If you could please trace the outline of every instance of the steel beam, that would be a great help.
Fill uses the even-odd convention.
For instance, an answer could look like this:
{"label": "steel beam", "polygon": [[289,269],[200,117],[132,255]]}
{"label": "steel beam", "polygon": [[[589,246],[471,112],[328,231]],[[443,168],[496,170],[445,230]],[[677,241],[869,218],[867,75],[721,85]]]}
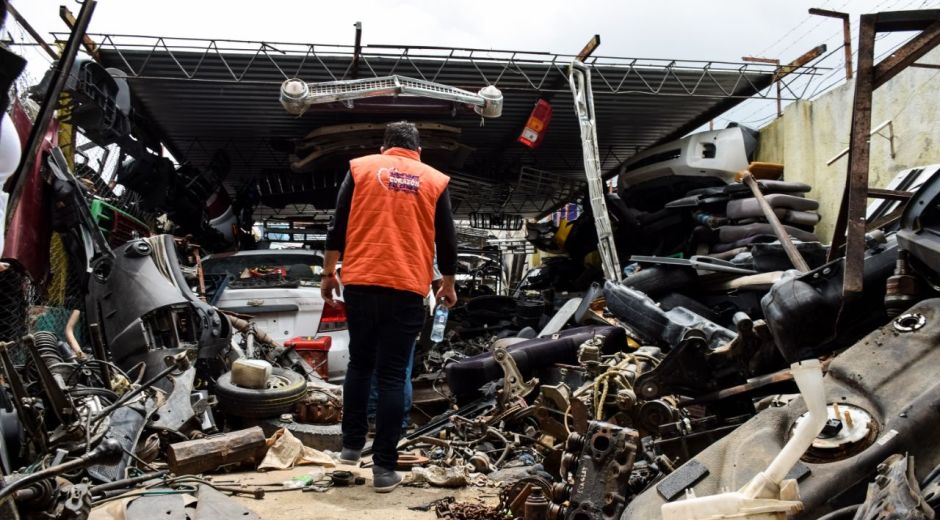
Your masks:
{"label": "steel beam", "polygon": [[[881,197],[890,197],[894,195],[884,190],[869,190],[870,142],[872,99],[874,90],[898,74],[940,43],[940,10],[924,10],[881,13],[864,15],[860,19],[858,62],[853,107],[847,177],[842,202],[828,253],[828,260],[834,260],[843,254],[841,245],[845,245],[845,272],[843,282],[843,294],[848,297],[861,293],[863,289],[865,238],[866,228],[865,213],[868,196]],[[902,47],[876,65],[874,61],[875,39],[878,32],[915,31],[922,31]]]}

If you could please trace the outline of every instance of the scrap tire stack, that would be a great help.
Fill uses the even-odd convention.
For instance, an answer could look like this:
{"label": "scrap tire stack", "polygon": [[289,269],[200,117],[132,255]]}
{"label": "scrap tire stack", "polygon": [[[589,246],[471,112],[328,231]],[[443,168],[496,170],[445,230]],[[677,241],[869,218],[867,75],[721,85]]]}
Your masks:
{"label": "scrap tire stack", "polygon": [[276,417],[290,410],[294,404],[301,400],[306,395],[307,383],[303,376],[293,371],[275,367],[272,371],[272,378],[280,378],[287,381],[286,386],[275,388],[253,389],[236,386],[231,380],[232,372],[227,372],[218,378],[216,385],[216,396],[222,409],[227,413],[234,416],[245,418],[267,418]]}

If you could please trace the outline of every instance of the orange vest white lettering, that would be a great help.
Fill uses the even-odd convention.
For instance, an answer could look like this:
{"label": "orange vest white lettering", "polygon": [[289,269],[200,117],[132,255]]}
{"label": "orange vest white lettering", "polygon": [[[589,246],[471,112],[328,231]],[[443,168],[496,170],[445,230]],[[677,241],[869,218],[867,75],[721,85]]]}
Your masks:
{"label": "orange vest white lettering", "polygon": [[431,167],[420,162],[418,152],[402,148],[391,148],[380,154],[366,156],[350,161],[350,169],[354,183],[353,195],[347,227],[342,269],[343,284],[378,286],[413,292],[423,296],[428,292],[432,277],[432,265],[434,257],[435,211],[438,199],[448,185],[449,177]]}

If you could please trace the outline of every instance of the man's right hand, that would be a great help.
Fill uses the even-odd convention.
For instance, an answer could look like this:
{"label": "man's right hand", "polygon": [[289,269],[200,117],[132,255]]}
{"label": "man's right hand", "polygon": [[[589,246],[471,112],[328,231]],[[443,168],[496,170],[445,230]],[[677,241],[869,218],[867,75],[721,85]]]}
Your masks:
{"label": "man's right hand", "polygon": [[455,289],[455,277],[452,275],[444,275],[441,286],[437,291],[435,295],[438,301],[443,303],[446,307],[451,308],[456,304],[457,300]]}
{"label": "man's right hand", "polygon": [[320,288],[321,296],[327,304],[336,307],[337,303],[334,298],[334,291],[337,298],[342,295],[338,277],[334,274],[333,276],[321,278]]}

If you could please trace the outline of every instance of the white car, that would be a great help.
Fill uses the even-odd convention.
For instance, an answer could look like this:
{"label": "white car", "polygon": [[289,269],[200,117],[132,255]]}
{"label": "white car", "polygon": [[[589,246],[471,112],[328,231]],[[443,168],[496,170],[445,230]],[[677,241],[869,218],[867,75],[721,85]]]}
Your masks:
{"label": "white car", "polygon": [[269,333],[273,339],[279,342],[302,336],[330,336],[332,343],[328,357],[329,381],[336,383],[344,379],[348,363],[348,337],[345,306],[333,307],[326,305],[320,294],[320,277],[324,258],[319,252],[308,250],[272,250],[266,249],[217,254],[207,257],[203,262],[204,273],[210,277],[228,275],[228,283],[214,304],[220,309],[254,316],[255,325]]}

